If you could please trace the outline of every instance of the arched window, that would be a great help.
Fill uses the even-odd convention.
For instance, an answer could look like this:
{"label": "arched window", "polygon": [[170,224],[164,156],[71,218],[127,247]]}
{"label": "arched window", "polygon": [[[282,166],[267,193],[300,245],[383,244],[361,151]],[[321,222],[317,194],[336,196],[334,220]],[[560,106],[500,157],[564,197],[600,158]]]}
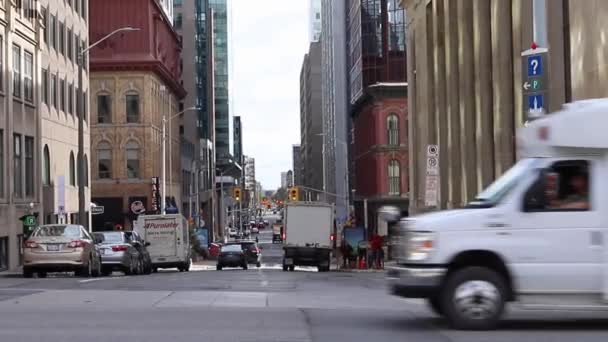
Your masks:
{"label": "arched window", "polygon": [[85,153],[84,158],[84,185],[88,187],[89,185],[89,170],[88,157]]}
{"label": "arched window", "polygon": [[108,179],[112,178],[112,148],[110,144],[106,142],[102,142],[98,144],[97,149],[98,176],[99,179]]}
{"label": "arched window", "polygon": [[125,95],[127,123],[138,123],[140,117],[139,94],[131,92]]}
{"label": "arched window", "polygon": [[391,160],[388,165],[389,196],[390,195],[396,196],[401,194],[401,182],[400,165],[397,160]]}
{"label": "arched window", "polygon": [[46,186],[50,185],[51,181],[50,166],[50,154],[49,150],[48,145],[45,145],[43,151],[43,176],[42,174],[43,185],[47,185]]}
{"label": "arched window", "polygon": [[127,175],[129,179],[136,179],[140,177],[139,154],[139,145],[134,141],[129,141],[126,145],[127,167]]}
{"label": "arched window", "polygon": [[102,124],[105,123],[111,123],[112,121],[111,98],[109,94],[102,93],[97,95],[97,113],[98,123]]}
{"label": "arched window", "polygon": [[387,118],[387,137],[388,137],[387,141],[389,145],[399,145],[399,119],[397,115],[395,114],[390,114]]}
{"label": "arched window", "polygon": [[69,178],[70,185],[75,186],[76,184],[76,175],[75,162],[74,153],[72,152],[70,152],[69,169],[69,174],[70,180]]}

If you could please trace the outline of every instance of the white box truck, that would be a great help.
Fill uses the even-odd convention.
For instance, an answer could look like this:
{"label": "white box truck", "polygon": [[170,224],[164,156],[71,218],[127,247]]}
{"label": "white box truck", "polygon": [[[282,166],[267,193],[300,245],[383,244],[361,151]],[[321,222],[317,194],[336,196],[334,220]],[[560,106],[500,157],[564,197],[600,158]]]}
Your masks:
{"label": "white box truck", "polygon": [[[453,327],[468,329],[486,329],[495,327],[509,301],[523,309],[540,310],[608,310],[608,191],[608,134],[608,98],[576,102],[564,106],[563,110],[529,123],[518,132],[518,162],[491,185],[475,197],[465,208],[432,213],[401,219],[398,224],[397,265],[388,271],[389,289],[394,295],[411,298],[425,298],[436,313],[447,318]],[[395,207],[382,210],[387,220],[394,221],[399,217]]]}
{"label": "white box truck", "polygon": [[165,215],[140,215],[135,223],[134,230],[140,234],[145,241],[150,243],[148,249],[152,262],[153,268],[155,272],[160,268],[178,268],[180,272],[189,271],[191,263],[190,247],[190,238],[188,228],[188,224],[186,218],[179,214],[169,214]]}
{"label": "white box truck", "polygon": [[333,218],[334,208],[330,204],[314,202],[312,203],[294,202],[286,205],[285,212],[284,237],[285,235],[283,250],[284,250],[283,267],[284,271],[293,271],[296,266],[316,266],[320,272],[325,272],[330,270],[330,265],[332,246],[332,238]]}

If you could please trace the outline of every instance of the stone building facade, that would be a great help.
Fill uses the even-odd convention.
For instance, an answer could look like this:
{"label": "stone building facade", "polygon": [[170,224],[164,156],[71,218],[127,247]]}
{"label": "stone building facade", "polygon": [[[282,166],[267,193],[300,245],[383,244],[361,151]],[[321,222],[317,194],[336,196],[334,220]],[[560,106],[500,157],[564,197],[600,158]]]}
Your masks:
{"label": "stone building facade", "polygon": [[[438,208],[451,208],[463,206],[485,187],[509,168],[516,159],[515,131],[525,123],[521,52],[529,50],[534,40],[533,27],[533,2],[525,0],[479,0],[463,1],[441,0],[403,0],[400,4],[406,8],[408,25],[407,31],[410,128],[410,188],[412,193],[411,210],[415,212],[431,209],[424,204],[425,191],[426,145],[439,144],[440,188]],[[608,52],[603,35],[608,24],[600,19],[608,12],[608,3],[600,0],[583,1],[563,0],[545,1],[547,42],[548,54],[548,101],[546,109],[550,112],[557,110],[566,102],[584,99],[608,96],[605,56]]]}
{"label": "stone building facade", "polygon": [[34,8],[34,0],[13,4],[9,1],[0,1],[0,161],[0,271],[15,270],[22,264],[21,249],[23,237],[22,225],[19,218],[26,214],[40,214],[42,201],[40,155],[41,148],[40,137],[41,124],[39,112],[39,89],[36,85],[39,81],[39,49],[38,32],[40,26],[30,10]]}
{"label": "stone building facade", "polygon": [[[136,26],[140,31],[127,33],[91,50],[91,89],[90,93],[91,111],[91,160],[92,200],[95,204],[104,206],[105,213],[93,217],[93,230],[112,229],[118,224],[128,229],[140,210],[150,213],[160,213],[161,200],[165,200],[167,208],[172,207],[179,211],[182,203],[180,139],[179,124],[180,101],[185,97],[185,91],[179,82],[181,75],[179,38],[156,0],[121,1],[92,0],[91,11],[108,14],[91,17],[90,37],[99,37],[111,27]],[[158,197],[153,196],[153,177],[162,177],[163,116],[166,120],[166,193],[162,194],[162,188],[158,186]],[[134,17],[108,15],[117,12],[124,13],[133,13]]]}

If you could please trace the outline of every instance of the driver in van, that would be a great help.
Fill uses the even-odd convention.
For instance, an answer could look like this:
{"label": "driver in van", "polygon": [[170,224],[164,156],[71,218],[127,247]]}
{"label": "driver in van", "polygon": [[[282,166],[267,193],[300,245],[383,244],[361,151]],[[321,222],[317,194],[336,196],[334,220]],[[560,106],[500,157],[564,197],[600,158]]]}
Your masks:
{"label": "driver in van", "polygon": [[570,187],[570,192],[567,197],[562,200],[558,201],[552,205],[553,208],[558,209],[589,209],[589,200],[588,177],[586,172],[582,171],[570,177],[569,183]]}

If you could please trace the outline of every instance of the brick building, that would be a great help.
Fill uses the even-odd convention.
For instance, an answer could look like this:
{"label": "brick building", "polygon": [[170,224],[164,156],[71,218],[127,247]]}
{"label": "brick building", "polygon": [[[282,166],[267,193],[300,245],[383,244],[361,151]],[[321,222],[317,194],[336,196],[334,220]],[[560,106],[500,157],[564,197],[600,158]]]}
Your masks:
{"label": "brick building", "polygon": [[[131,209],[132,203],[140,201],[148,213],[158,212],[160,202],[155,206],[151,179],[162,175],[162,125],[163,115],[167,117],[166,159],[167,165],[166,178],[167,193],[160,195],[165,197],[168,206],[180,207],[182,190],[181,182],[179,121],[172,115],[180,111],[180,101],[186,94],[179,82],[181,72],[179,60],[181,51],[178,37],[158,2],[154,0],[92,0],[89,9],[98,14],[90,19],[90,40],[93,41],[116,28],[128,26],[138,27],[141,31],[124,33],[91,50],[90,59],[91,74],[90,78],[91,128],[91,160],[92,202],[105,207],[105,213],[93,217],[93,230],[107,229],[118,223],[128,228],[136,215]],[[112,15],[115,13],[123,13],[128,15]]]}
{"label": "brick building", "polygon": [[350,103],[352,124],[350,157],[351,161],[351,180],[357,225],[367,227],[369,232],[376,231],[383,236],[388,234],[386,224],[378,218],[377,209],[384,205],[395,205],[405,211],[408,207],[407,126],[407,92],[405,55],[405,14],[396,0],[360,0],[351,2],[348,11],[347,32]]}

